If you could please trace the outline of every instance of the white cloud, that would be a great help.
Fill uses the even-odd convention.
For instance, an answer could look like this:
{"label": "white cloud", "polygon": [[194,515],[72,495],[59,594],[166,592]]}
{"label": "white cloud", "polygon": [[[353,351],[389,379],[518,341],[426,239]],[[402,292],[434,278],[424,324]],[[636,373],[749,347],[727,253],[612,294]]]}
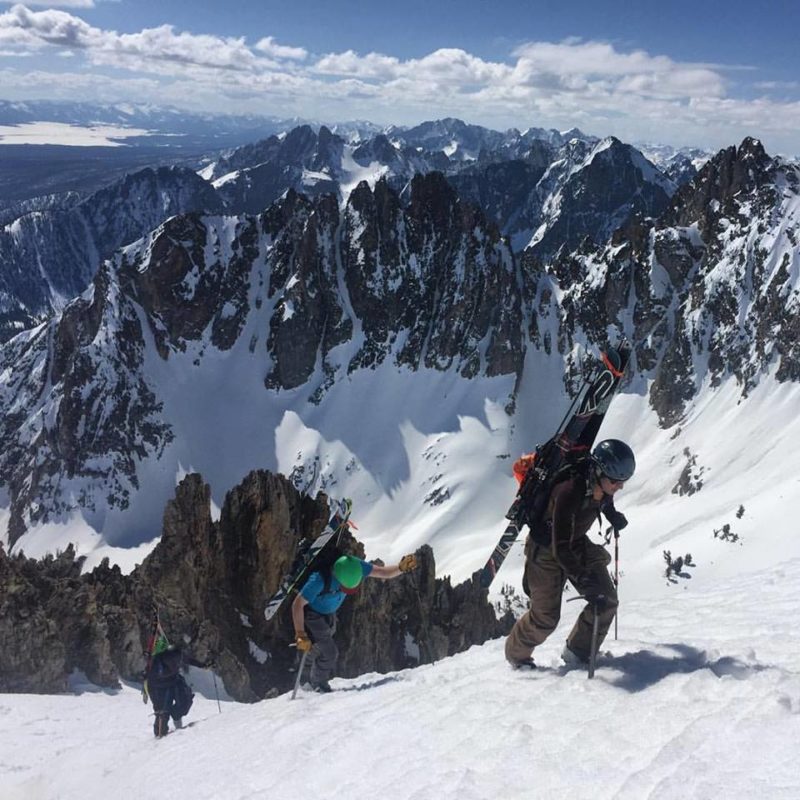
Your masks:
{"label": "white cloud", "polygon": [[392,80],[398,76],[398,71],[401,62],[397,58],[375,53],[370,53],[365,56],[359,56],[354,50],[349,50],[342,53],[325,55],[314,65],[313,70],[319,74],[376,80]]}
{"label": "white cloud", "polygon": [[8,11],[0,15],[0,44],[20,45],[33,48],[51,45],[66,47],[87,47],[100,44],[103,37],[103,32],[90,26],[79,18],[68,13],[50,9],[42,12],[34,12],[21,5],[15,5]]}
{"label": "white cloud", "polygon": [[276,42],[273,37],[265,37],[255,44],[255,49],[273,58],[278,59],[296,60],[301,61],[307,58],[308,53],[303,47],[294,47],[281,45]]}
{"label": "white cloud", "polygon": [[[339,119],[358,116],[382,122],[408,123],[445,115],[458,116],[495,127],[532,125],[563,128],[579,125],[599,135],[612,133],[626,140],[652,139],[676,144],[727,145],[751,133],[769,144],[771,132],[784,150],[800,151],[800,106],[795,102],[741,97],[751,87],[737,86],[735,79],[749,68],[677,61],[669,57],[640,50],[623,51],[611,43],[570,39],[560,42],[528,42],[514,49],[507,60],[488,60],[457,48],[441,48],[414,60],[372,51],[362,55],[353,50],[313,56],[303,47],[281,45],[271,36],[250,45],[243,36],[236,38],[177,31],[170,25],[123,34],[94,27],[73,14],[51,8],[37,12],[18,4],[0,15],[0,52],[26,54],[47,49],[75,53],[91,73],[105,76],[105,67],[126,71],[158,89],[149,99],[217,110],[236,109]],[[116,80],[121,101],[138,84],[109,77],[101,82],[104,93],[111,93]],[[21,71],[4,74],[18,95],[31,79]],[[50,80],[66,95],[77,78],[52,74]],[[762,84],[764,90],[779,87]]]}
{"label": "white cloud", "polygon": [[274,62],[262,59],[262,64],[258,64],[259,59],[245,43],[244,38],[226,38],[202,34],[176,33],[172,26],[166,25],[131,34],[122,34],[93,27],[81,19],[66,12],[49,9],[36,13],[21,5],[17,5],[0,15],[0,44],[34,47],[51,46],[82,50],[93,63],[126,68],[143,72],[163,70],[151,62],[172,62],[178,66],[194,65],[219,69],[249,70],[276,66]]}
{"label": "white cloud", "polygon": [[782,90],[795,90],[800,89],[800,82],[796,81],[761,81],[753,84],[756,89],[769,91]]}

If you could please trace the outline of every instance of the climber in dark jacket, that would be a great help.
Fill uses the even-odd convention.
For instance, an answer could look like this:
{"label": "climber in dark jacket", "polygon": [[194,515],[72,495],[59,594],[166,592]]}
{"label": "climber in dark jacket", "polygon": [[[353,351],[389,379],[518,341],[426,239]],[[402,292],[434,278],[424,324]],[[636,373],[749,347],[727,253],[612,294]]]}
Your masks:
{"label": "climber in dark jacket", "polygon": [[172,644],[154,656],[146,676],[147,690],[153,704],[155,716],[154,729],[155,736],[160,738],[169,732],[169,719],[171,716],[177,729],[182,727],[182,717],[188,713],[193,701],[193,692],[182,675],[183,657],[180,649]]}

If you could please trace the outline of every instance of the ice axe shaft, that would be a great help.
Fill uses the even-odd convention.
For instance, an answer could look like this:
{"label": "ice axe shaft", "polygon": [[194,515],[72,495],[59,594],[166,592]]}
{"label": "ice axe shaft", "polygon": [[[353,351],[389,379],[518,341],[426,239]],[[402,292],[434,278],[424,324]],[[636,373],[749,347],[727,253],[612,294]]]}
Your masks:
{"label": "ice axe shaft", "polygon": [[[593,617],[592,629],[591,646],[588,668],[588,678],[593,679],[595,670],[596,657],[598,646],[598,638],[599,622],[598,615],[599,609],[597,603],[592,603]],[[567,602],[582,600],[590,602],[584,595],[579,595],[575,597],[568,599]]]}
{"label": "ice axe shaft", "polygon": [[592,679],[594,676],[596,662],[598,631],[599,624],[598,613],[598,608],[597,604],[593,604],[593,610],[594,616],[592,628],[591,649],[589,658],[588,675],[588,679]]}
{"label": "ice axe shaft", "polygon": [[294,687],[291,698],[291,700],[294,700],[297,694],[300,684],[304,666],[309,651],[307,650],[303,652],[298,669]]}

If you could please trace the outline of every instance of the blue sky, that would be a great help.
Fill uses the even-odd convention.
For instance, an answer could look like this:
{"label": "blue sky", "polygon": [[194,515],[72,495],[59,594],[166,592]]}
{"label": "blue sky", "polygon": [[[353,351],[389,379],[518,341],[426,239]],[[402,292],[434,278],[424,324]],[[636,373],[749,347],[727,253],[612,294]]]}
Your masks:
{"label": "blue sky", "polygon": [[800,60],[796,38],[800,25],[800,2],[689,2],[553,1],[411,0],[390,5],[352,0],[255,1],[188,3],[171,0],[64,0],[16,5],[0,0],[0,97],[7,99],[53,98],[172,105],[197,110],[261,113],[333,121],[359,118],[381,123],[407,124],[450,115],[493,127],[578,127],[596,135],[614,134],[626,140],[717,147],[739,142],[745,135],[758,135],[772,152],[800,154]]}

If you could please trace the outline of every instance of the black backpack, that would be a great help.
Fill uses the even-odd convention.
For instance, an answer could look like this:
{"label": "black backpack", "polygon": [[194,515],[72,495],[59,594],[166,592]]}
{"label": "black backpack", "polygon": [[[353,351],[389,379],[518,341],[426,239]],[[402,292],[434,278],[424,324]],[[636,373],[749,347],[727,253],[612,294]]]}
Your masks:
{"label": "black backpack", "polygon": [[516,499],[506,517],[521,527],[526,524],[534,537],[543,532],[543,522],[552,490],[557,484],[574,477],[581,477],[588,482],[592,463],[589,449],[576,447],[564,450],[555,437],[538,446],[524,473]]}

